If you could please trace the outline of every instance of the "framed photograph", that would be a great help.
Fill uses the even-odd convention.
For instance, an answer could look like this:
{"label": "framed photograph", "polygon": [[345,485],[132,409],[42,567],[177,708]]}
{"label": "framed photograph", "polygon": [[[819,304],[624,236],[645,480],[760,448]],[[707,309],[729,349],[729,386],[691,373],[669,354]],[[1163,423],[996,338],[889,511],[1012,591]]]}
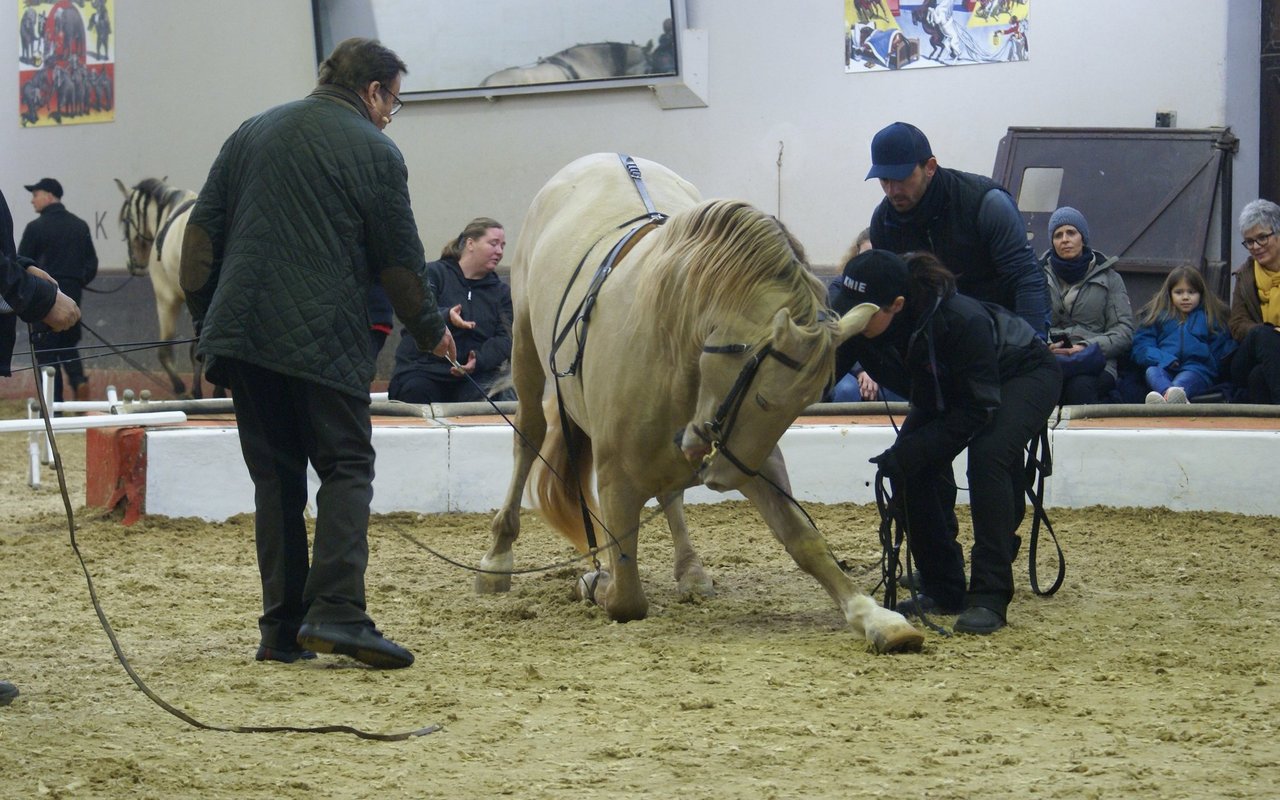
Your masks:
{"label": "framed photograph", "polygon": [[680,82],[685,0],[550,0],[534,3],[523,0],[313,0],[317,64],[330,52],[336,43],[354,35],[376,38],[403,58],[409,70],[401,81],[403,99],[441,99],[638,86]]}

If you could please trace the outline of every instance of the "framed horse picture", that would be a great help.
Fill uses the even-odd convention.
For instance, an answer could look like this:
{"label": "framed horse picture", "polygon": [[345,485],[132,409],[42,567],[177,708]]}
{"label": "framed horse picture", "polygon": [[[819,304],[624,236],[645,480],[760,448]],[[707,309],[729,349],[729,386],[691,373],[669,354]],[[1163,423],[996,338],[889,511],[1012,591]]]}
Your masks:
{"label": "framed horse picture", "polygon": [[323,60],[337,43],[351,36],[375,37],[398,54],[410,68],[402,80],[403,99],[442,99],[634,87],[654,88],[664,106],[706,105],[695,97],[693,102],[678,90],[687,84],[689,49],[697,53],[697,42],[689,46],[684,0],[550,0],[534,4],[523,0],[312,0],[317,61]]}

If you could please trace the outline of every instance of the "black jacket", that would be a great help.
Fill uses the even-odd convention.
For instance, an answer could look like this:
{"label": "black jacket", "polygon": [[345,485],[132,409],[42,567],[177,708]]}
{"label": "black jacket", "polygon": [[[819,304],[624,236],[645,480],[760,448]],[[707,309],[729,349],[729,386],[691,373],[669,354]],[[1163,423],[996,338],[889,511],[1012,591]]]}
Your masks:
{"label": "black jacket", "polygon": [[10,364],[16,337],[16,323],[19,318],[28,322],[37,322],[45,317],[53,306],[57,296],[57,287],[26,272],[27,260],[18,256],[14,244],[12,215],[2,192],[0,192],[0,294],[13,313],[0,313],[0,376],[9,376],[11,372]]}
{"label": "black jacket", "polygon": [[18,248],[19,254],[32,260],[59,282],[64,292],[78,301],[80,288],[90,283],[96,277],[99,262],[87,223],[68,211],[62,203],[51,203],[43,208],[36,219],[27,225]]}
{"label": "black jacket", "polygon": [[[465,364],[469,353],[475,351],[477,360],[473,378],[495,374],[509,360],[512,346],[511,329],[513,310],[510,289],[494,272],[473,280],[465,278],[456,259],[444,258],[427,265],[428,280],[435,293],[440,313],[447,321],[449,309],[460,304],[463,320],[476,322],[474,329],[465,330],[451,327],[457,348],[459,362]],[[465,376],[451,376],[451,365],[444,359],[421,351],[410,337],[404,337],[396,349],[394,374],[421,370],[439,378],[451,378],[458,381],[466,380]]]}
{"label": "black jacket", "polygon": [[[952,462],[1001,404],[1001,385],[1010,379],[1053,364],[1045,358],[1046,347],[1026,322],[1000,306],[955,293],[914,318],[906,311],[897,315],[887,331],[873,339],[855,335],[837,351],[837,374],[843,374],[857,360],[876,382],[909,399],[915,422],[894,447],[900,461],[918,468]],[[853,303],[847,297],[837,295],[833,308],[843,315]]]}
{"label": "black jacket", "polygon": [[410,333],[427,349],[435,346],[445,330],[425,275],[426,261],[411,207],[404,160],[397,146],[373,124],[355,92],[324,85],[304,99],[273,108],[247,121],[224,143],[189,218],[183,245],[181,278],[191,316],[202,324],[200,351],[209,358],[207,375],[219,382],[219,358],[233,358],[365,398],[376,369],[369,344],[369,290],[375,274]]}
{"label": "black jacket", "polygon": [[1024,318],[1041,337],[1047,335],[1050,314],[1048,289],[1043,272],[1026,237],[1025,221],[1005,189],[984,176],[939,167],[917,206],[904,214],[896,211],[886,198],[874,211],[869,233],[874,247],[901,254],[913,251],[932,251],[956,276],[959,292],[979,300],[996,303]]}

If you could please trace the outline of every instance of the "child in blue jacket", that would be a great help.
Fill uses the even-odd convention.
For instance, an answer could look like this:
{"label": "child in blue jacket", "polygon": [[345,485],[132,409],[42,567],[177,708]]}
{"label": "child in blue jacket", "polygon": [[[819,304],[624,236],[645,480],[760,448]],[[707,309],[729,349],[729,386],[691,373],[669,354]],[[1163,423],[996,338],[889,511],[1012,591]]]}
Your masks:
{"label": "child in blue jacket", "polygon": [[1205,393],[1220,380],[1223,360],[1234,351],[1236,344],[1226,326],[1227,309],[1220,299],[1208,290],[1202,274],[1192,267],[1182,266],[1170,272],[1161,289],[1141,310],[1139,327],[1134,334],[1131,355],[1137,365],[1145,368],[1145,379],[1150,390],[1145,403],[1187,403],[1189,398]]}

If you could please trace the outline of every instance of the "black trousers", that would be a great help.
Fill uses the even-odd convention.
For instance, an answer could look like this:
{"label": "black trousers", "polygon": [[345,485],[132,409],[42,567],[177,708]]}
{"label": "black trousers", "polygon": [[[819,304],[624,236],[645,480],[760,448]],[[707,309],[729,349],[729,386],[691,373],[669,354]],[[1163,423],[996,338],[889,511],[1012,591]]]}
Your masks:
{"label": "black trousers", "polygon": [[476,385],[487,388],[499,377],[499,373],[495,371],[473,375],[475,382],[464,377],[438,375],[424,370],[404,370],[393,374],[388,387],[389,399],[419,404],[484,401],[486,395]]}
{"label": "black trousers", "polygon": [[64,369],[74,395],[75,389],[87,381],[77,345],[81,337],[81,327],[78,323],[71,328],[61,332],[47,331],[34,333],[33,338],[37,363],[41,367],[50,366],[54,368],[54,399],[58,402],[64,401],[64,384],[62,374]]}
{"label": "black trousers", "polygon": [[1268,325],[1257,325],[1250,330],[1231,358],[1232,383],[1247,389],[1247,402],[1265,404],[1280,403],[1280,332]]}
{"label": "black trousers", "polygon": [[[974,540],[966,589],[963,551],[957,539],[958,523],[954,510],[956,490],[950,464],[911,474],[902,483],[911,554],[920,576],[923,591],[945,608],[986,607],[1004,616],[1013,592],[1012,561],[1017,551],[1017,530],[1025,515],[1025,447],[1043,428],[1059,397],[1063,377],[1053,357],[1045,350],[1043,364],[1032,372],[1006,380],[1001,387],[1001,406],[969,443],[967,477]],[[913,413],[904,421],[903,434],[922,424],[925,418]]]}
{"label": "black trousers", "polygon": [[[229,376],[243,457],[255,487],[255,534],[263,597],[263,613],[259,620],[263,645],[275,648],[296,649],[296,634],[302,622],[367,622],[364,577],[368,561],[367,534],[374,470],[369,400],[234,359],[219,359]],[[305,512],[308,461],[320,477],[313,549],[309,563]]]}

